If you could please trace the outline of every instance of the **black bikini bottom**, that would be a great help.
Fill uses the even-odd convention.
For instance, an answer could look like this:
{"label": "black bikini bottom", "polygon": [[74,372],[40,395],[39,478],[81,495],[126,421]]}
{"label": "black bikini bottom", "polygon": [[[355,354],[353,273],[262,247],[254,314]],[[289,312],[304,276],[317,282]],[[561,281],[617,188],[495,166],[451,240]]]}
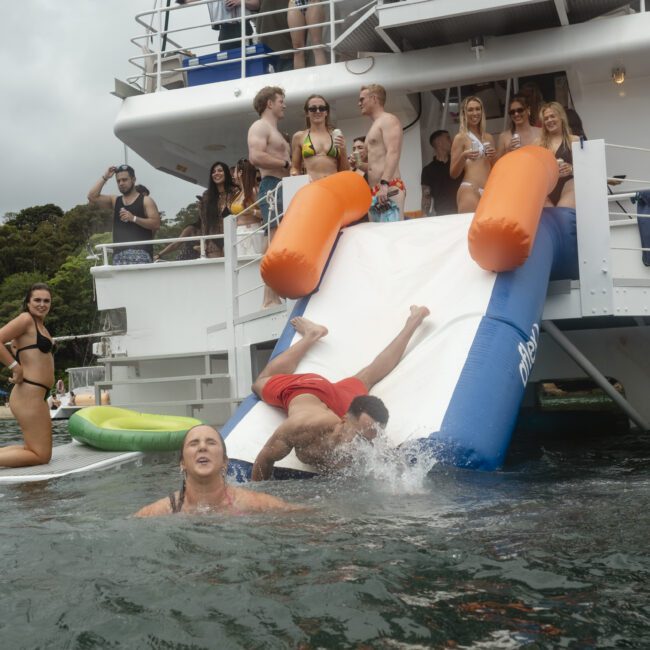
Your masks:
{"label": "black bikini bottom", "polygon": [[38,382],[36,382],[23,378],[23,383],[25,383],[43,388],[45,391],[44,399],[46,402],[48,394],[50,390],[50,387],[44,385]]}

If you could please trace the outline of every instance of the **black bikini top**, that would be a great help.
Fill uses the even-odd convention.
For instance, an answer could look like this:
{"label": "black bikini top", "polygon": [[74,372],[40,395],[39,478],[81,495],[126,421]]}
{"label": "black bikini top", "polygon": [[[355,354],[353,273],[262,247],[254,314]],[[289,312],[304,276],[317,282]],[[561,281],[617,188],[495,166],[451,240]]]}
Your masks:
{"label": "black bikini top", "polygon": [[17,350],[15,355],[16,361],[19,361],[20,352],[29,349],[37,349],[45,354],[51,353],[53,346],[53,341],[39,332],[36,319],[32,314],[36,330],[36,343],[25,346]]}

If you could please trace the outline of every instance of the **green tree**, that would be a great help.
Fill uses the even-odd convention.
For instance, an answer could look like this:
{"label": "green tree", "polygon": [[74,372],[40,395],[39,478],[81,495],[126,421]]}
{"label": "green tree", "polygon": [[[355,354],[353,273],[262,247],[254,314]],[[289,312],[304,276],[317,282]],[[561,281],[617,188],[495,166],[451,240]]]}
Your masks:
{"label": "green tree", "polygon": [[63,211],[58,205],[51,204],[40,206],[35,206],[28,208],[22,210],[16,214],[10,216],[7,222],[15,226],[20,229],[26,229],[35,231],[45,220],[56,224],[63,216]]}
{"label": "green tree", "polygon": [[34,272],[20,272],[6,277],[0,285],[0,323],[4,324],[19,314],[22,309],[22,302],[29,289],[34,283],[46,281],[46,277],[40,273]]}
{"label": "green tree", "polygon": [[181,208],[173,220],[164,220],[159,231],[155,234],[157,239],[164,239],[177,237],[186,226],[197,222],[199,219],[198,202],[189,203],[185,208]]}

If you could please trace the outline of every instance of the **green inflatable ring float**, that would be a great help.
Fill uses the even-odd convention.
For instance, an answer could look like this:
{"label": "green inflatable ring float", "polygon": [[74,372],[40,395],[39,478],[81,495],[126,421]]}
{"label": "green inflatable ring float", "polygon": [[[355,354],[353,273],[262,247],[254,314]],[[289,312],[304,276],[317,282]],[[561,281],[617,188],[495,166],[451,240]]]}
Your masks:
{"label": "green inflatable ring float", "polygon": [[98,449],[110,451],[167,451],[180,450],[184,436],[189,429],[204,422],[200,420],[187,417],[140,413],[131,410],[109,406],[93,406],[79,410],[70,417],[68,425],[70,435],[76,440]]}

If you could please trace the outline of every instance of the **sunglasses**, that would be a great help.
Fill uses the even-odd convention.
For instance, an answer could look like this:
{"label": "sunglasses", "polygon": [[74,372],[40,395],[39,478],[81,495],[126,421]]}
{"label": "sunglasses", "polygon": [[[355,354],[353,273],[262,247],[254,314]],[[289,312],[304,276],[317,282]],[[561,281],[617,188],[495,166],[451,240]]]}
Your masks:
{"label": "sunglasses", "polygon": [[319,105],[317,106],[309,106],[307,110],[312,113],[321,112],[321,113],[328,112],[328,107],[324,105]]}
{"label": "sunglasses", "polygon": [[510,116],[514,116],[516,114],[522,114],[524,113],[526,109],[522,108],[517,108],[509,110],[509,114]]}

